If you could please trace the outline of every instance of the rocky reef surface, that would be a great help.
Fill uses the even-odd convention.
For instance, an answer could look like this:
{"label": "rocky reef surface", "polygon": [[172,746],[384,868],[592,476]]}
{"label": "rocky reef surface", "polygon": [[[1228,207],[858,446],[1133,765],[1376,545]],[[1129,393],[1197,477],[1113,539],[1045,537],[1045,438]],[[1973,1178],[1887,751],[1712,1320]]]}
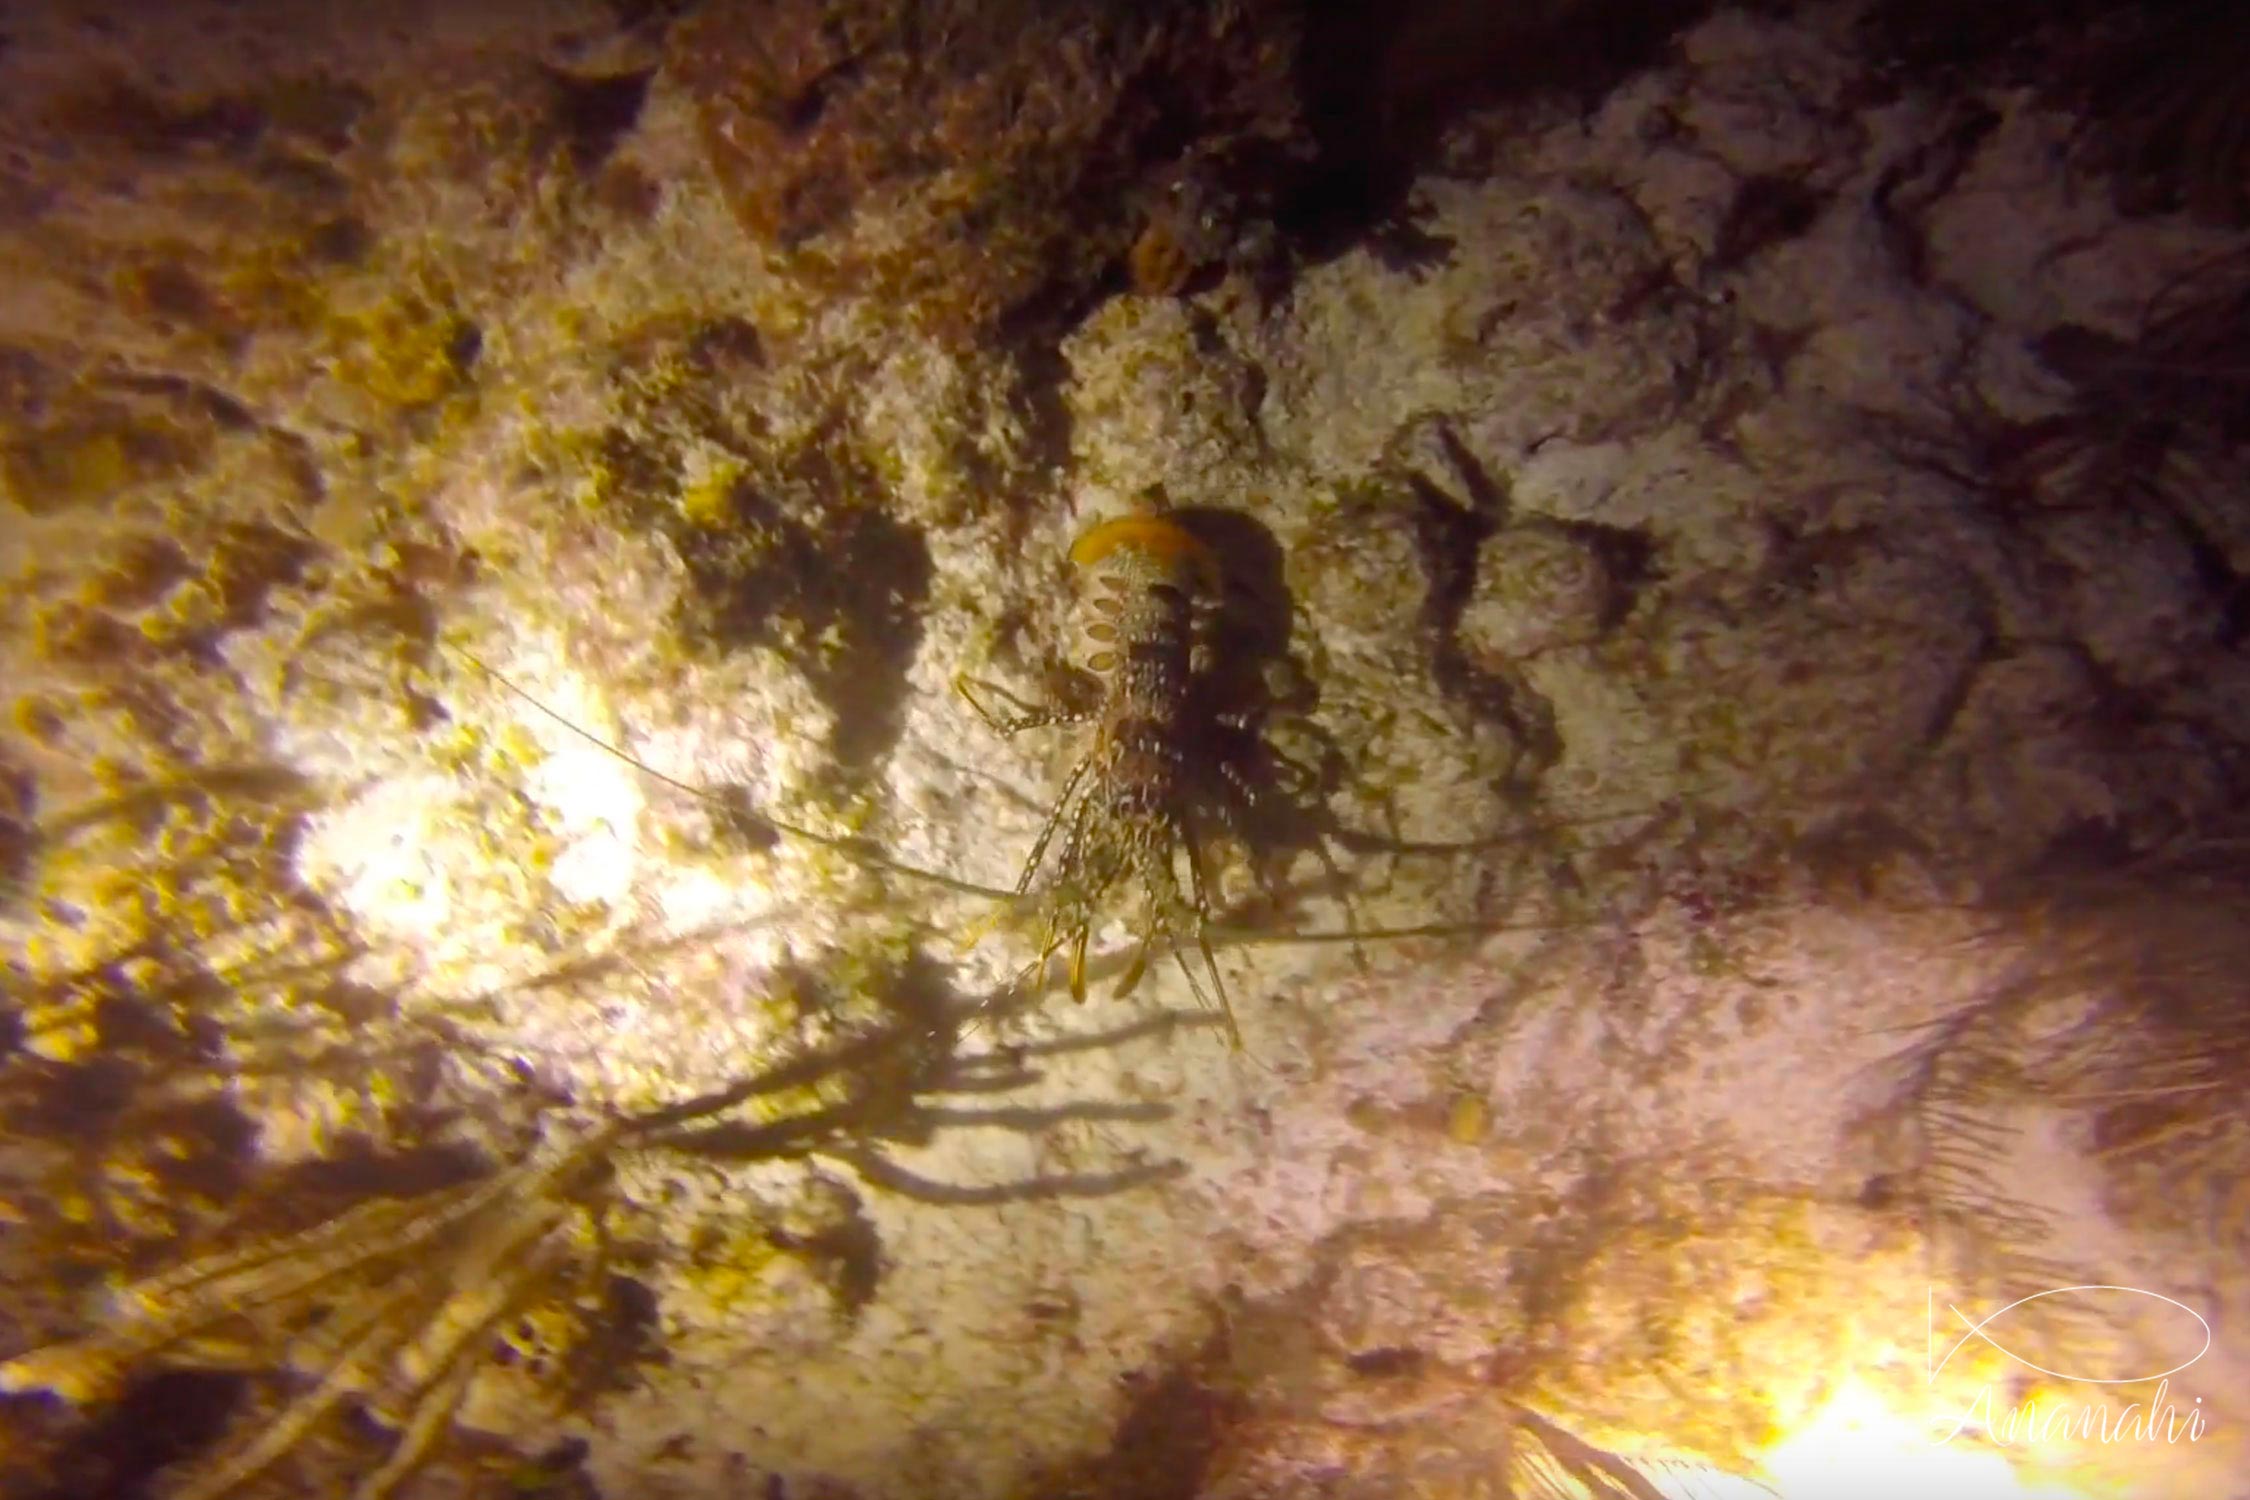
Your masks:
{"label": "rocky reef surface", "polygon": [[[0,36],[0,881],[0,1488],[10,1495],[1641,1496],[1706,1469],[1775,1480],[1887,1415],[1909,1458],[2098,1495],[2242,1494],[2250,899],[2241,814],[2250,780],[2250,251],[2230,54],[2181,43],[2191,6],[2064,6],[2040,29],[1946,41],[1925,7],[1401,6],[1384,21],[1263,1],[1140,6],[901,0],[100,7],[13,6]],[[1135,883],[1095,890],[1076,1005],[1014,886],[1094,732],[1082,723],[1000,734],[956,679],[1041,707],[1084,706],[1069,650],[1089,526],[1154,513],[1196,538],[1223,623],[1195,665],[1229,712],[1168,729],[1231,816],[1196,820],[1233,1047],[1187,931],[1138,963]],[[2012,1410],[2126,1418],[2169,1399],[2192,1440],[1993,1442]]]}

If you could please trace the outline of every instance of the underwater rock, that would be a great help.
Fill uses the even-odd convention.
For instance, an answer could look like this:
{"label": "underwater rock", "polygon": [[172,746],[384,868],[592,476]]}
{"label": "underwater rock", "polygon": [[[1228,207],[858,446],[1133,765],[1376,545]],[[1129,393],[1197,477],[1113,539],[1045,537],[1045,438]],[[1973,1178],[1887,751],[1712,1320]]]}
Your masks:
{"label": "underwater rock", "polygon": [[[1845,1376],[1878,1370],[1913,1419],[1933,1265],[1959,1287],[2139,1275],[2243,1326],[2239,825],[2250,752],[2240,236],[2117,214],[2067,170],[2070,127],[2022,90],[1887,75],[1844,11],[1722,10],[1662,47],[1667,4],[1552,8],[1506,33],[1457,0],[1293,28],[1289,7],[794,0],[337,7],[185,0],[92,36],[67,0],[26,0],[1,49],[0,299],[0,1114],[0,1428],[0,1485],[138,1406],[111,1386],[242,1368],[230,1441],[306,1493],[430,1469],[433,1490],[897,1497],[1475,1494],[1657,1453],[1753,1461]],[[1069,643],[1102,622],[1073,539],[1166,498],[1219,575],[1182,663],[1192,701],[1156,738],[1208,797],[1209,936],[1244,1048],[1168,961],[1137,962],[1133,873],[1048,858],[1087,889],[1083,1005],[1041,979],[1033,855],[1128,823]],[[971,674],[1041,723],[989,725],[953,687]],[[2199,1390],[2250,1389],[2240,1349],[2218,1344]],[[2206,88],[2148,146],[2227,113]],[[161,58],[166,80],[119,86],[104,59]],[[2241,1468],[2232,1433],[2166,1461]],[[201,1428],[164,1450],[185,1465],[226,1452]],[[1157,568],[1135,587],[1154,618],[1179,591]]]}
{"label": "underwater rock", "polygon": [[1557,645],[1592,641],[1608,623],[1618,588],[1598,548],[1584,537],[1563,527],[1533,523],[1506,528],[1487,537],[1479,547],[1474,588],[1459,617],[1457,629],[1463,649],[1494,669]]}
{"label": "underwater rock", "polygon": [[[1267,3],[1213,8],[1178,3],[1137,8],[948,2],[931,8],[885,0],[727,0],[700,8],[672,31],[666,67],[693,102],[706,160],[742,230],[788,274],[830,292],[874,296],[933,336],[969,341],[1011,317],[1069,315],[1134,242],[1134,205],[1170,179],[1182,143],[1200,142],[1205,158],[1248,144],[1287,141],[1298,129],[1290,74],[1295,34],[1285,7]],[[1180,269],[1163,273],[1166,287],[1185,279]]]}

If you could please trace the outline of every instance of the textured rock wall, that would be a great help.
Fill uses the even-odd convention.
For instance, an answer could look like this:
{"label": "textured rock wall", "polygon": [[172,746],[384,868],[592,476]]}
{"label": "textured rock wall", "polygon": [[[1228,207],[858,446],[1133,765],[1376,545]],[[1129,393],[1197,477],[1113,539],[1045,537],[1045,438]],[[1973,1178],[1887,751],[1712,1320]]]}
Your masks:
{"label": "textured rock wall", "polygon": [[[297,7],[182,9],[128,23],[30,7],[0,50],[0,441],[9,1004],[0,1036],[0,1366],[21,1482],[92,1494],[127,1460],[85,1439],[147,1370],[249,1370],[167,1480],[179,1495],[418,1480],[434,1493],[1053,1495],[1532,1493],[1531,1469],[1590,1453],[1754,1471],[1854,1380],[1916,1425],[1987,1388],[2084,1403],[1980,1347],[1934,1392],[1922,1364],[1929,1288],[1979,1309],[2079,1281],[2154,1286],[2209,1317],[2219,1341],[2173,1384],[2214,1413],[2244,1382],[2239,1007],[2246,520],[2240,345],[2250,258],[2203,172],[2158,212],[2121,214],[2056,94],[1995,72],[1894,71],[1912,11],[1716,12],[1573,93],[1513,58],[1489,107],[1436,122],[1394,112],[1356,160],[1336,139],[1335,35],[1270,8],[711,4],[685,12],[548,5],[399,8],[330,29]],[[1241,1051],[1164,954],[1123,997],[1136,904],[1122,888],[1091,914],[1092,999],[1018,985],[1040,923],[1004,900],[1087,740],[1082,726],[1000,736],[952,688],[963,672],[1033,704],[1070,701],[1071,538],[1160,492],[1221,561],[1229,600],[1212,672],[1245,715],[1183,737],[1225,806],[1213,940]],[[2226,1493],[2241,1441],[2227,1427],[2192,1445],[2047,1444],[2018,1457],[2132,1494]],[[2029,1334],[2054,1368],[2148,1369],[2182,1326],[2143,1305]],[[1436,79],[1455,9],[1427,5],[1372,75]],[[1558,45],[1528,11],[1492,49]]]}

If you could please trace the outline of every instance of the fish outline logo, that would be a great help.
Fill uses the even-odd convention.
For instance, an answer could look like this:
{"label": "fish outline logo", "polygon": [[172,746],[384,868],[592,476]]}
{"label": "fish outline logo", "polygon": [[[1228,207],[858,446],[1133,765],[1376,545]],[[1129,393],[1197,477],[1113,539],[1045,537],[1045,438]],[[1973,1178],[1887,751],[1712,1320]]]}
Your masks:
{"label": "fish outline logo", "polygon": [[[2145,1289],[2118,1284],[2081,1284],[2045,1290],[2021,1297],[1983,1318],[1973,1321],[1950,1302],[1947,1308],[1966,1328],[1942,1358],[1932,1360],[1935,1346],[1935,1288],[1926,1289],[1926,1318],[1928,1381],[1932,1385],[1954,1355],[1972,1338],[1981,1339],[2004,1355],[2031,1370],[2058,1380],[2097,1385],[2127,1385],[2163,1380],[2197,1363],[2212,1348],[2213,1334],[2207,1318],[2177,1298]],[[2017,1308],[2041,1299],[2085,1292],[2122,1292],[2154,1299],[2180,1309],[2194,1319],[2203,1332],[2203,1346],[2185,1360],[2165,1370],[2149,1374],[2118,1377],[2076,1375],[2042,1366],[2000,1343],[1984,1330]]]}

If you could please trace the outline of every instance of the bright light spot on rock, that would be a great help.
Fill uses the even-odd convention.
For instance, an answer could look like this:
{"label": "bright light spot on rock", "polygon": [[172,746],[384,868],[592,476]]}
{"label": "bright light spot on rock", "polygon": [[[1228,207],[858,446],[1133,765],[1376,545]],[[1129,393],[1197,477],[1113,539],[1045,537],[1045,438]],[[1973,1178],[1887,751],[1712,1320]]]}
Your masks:
{"label": "bright light spot on rock", "polygon": [[447,805],[450,784],[433,779],[425,782],[402,780],[372,789],[367,794],[314,819],[299,855],[299,870],[313,887],[330,889],[343,904],[364,921],[398,933],[415,934],[441,930],[452,913],[455,893],[447,870],[431,853],[436,840],[430,824],[430,809]]}
{"label": "bright light spot on rock", "polygon": [[659,906],[667,925],[675,931],[688,930],[718,921],[735,913],[740,899],[740,882],[723,879],[713,871],[688,869],[677,872],[658,892]]}
{"label": "bright light spot on rock", "polygon": [[1968,1431],[1943,1442],[1945,1426],[1902,1415],[1866,1385],[1851,1380],[1805,1425],[1778,1444],[1766,1457],[1766,1472],[1785,1500],[1893,1500],[1916,1496],[1947,1500],[2090,1500],[2088,1493],[2075,1488],[2027,1483],[2000,1452],[1977,1445]]}
{"label": "bright light spot on rock", "polygon": [[563,748],[545,758],[526,778],[525,793],[549,812],[566,847],[557,856],[549,874],[558,895],[572,903],[613,903],[623,900],[631,890],[636,868],[634,837],[644,799],[631,768],[592,746]]}

